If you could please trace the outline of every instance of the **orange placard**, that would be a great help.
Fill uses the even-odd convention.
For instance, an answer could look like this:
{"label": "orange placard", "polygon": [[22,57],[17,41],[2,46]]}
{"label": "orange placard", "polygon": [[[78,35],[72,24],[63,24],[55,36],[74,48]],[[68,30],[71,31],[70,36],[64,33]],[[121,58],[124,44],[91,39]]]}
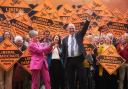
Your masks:
{"label": "orange placard", "polygon": [[2,5],[5,1],[4,0],[0,0],[0,5]]}
{"label": "orange placard", "polygon": [[3,69],[7,71],[11,69],[15,63],[19,60],[22,55],[22,53],[17,47],[17,46],[12,43],[9,39],[5,39],[2,43],[1,41],[0,48],[0,64]]}
{"label": "orange placard", "polygon": [[24,51],[22,56],[19,62],[25,70],[31,74],[30,67],[31,54],[29,53],[28,49]]}
{"label": "orange placard", "polygon": [[128,24],[124,23],[112,22],[108,22],[107,25],[110,31],[110,29],[111,29],[114,36],[117,38],[121,37],[121,35],[122,35],[126,32],[128,32],[127,29],[128,31]]}
{"label": "orange placard", "polygon": [[64,4],[59,10],[58,12],[59,16],[71,16],[72,15],[74,11],[72,7],[70,5],[66,4]]}
{"label": "orange placard", "polygon": [[60,19],[57,11],[52,11],[54,12],[47,12],[50,18],[51,19],[57,21],[62,21]]}
{"label": "orange placard", "polygon": [[115,29],[127,31],[128,29],[128,24],[124,23],[114,22],[108,22],[107,25],[109,28],[110,29]]}
{"label": "orange placard", "polygon": [[98,15],[102,13],[106,10],[107,10],[106,6],[104,4],[100,4],[94,3],[94,9],[93,9],[96,14],[98,14]]}
{"label": "orange placard", "polygon": [[31,54],[27,48],[23,53],[22,57],[31,57]]}
{"label": "orange placard", "polygon": [[7,19],[11,20],[9,19],[14,19],[17,15],[18,14],[22,11],[23,13],[27,13],[31,11],[31,9],[27,3],[23,0],[6,0],[1,6],[0,8],[2,9],[7,18]]}
{"label": "orange placard", "polygon": [[27,11],[28,13],[31,9],[27,3],[23,0],[6,0],[1,6],[2,10],[5,12],[17,13],[21,10],[22,10],[27,13]]}
{"label": "orange placard", "polygon": [[104,26],[99,27],[98,31],[99,31],[104,34],[112,33],[114,31],[111,29],[109,29],[107,25],[102,25]]}
{"label": "orange placard", "polygon": [[27,7],[26,8],[30,6],[23,0],[7,0],[0,6],[7,6],[11,7],[9,6],[16,7],[23,7],[21,8],[25,7],[23,8]]}
{"label": "orange placard", "polygon": [[77,30],[81,30],[83,26],[82,24],[83,22],[81,18],[77,15],[75,13],[69,18],[68,23],[73,23],[75,25],[76,29]]}
{"label": "orange placard", "polygon": [[79,11],[75,12],[80,18],[84,20],[88,17],[91,18],[91,14],[93,13],[92,9],[82,6],[83,7],[77,10]]}
{"label": "orange placard", "polygon": [[93,11],[90,9],[80,9],[80,12],[79,9],[77,15],[83,20],[85,20],[87,18],[93,19],[92,18]]}
{"label": "orange placard", "polygon": [[[105,34],[112,33],[113,34],[113,30],[111,29],[109,29],[101,33]],[[119,36],[115,36],[115,35],[113,36],[117,37]]]}
{"label": "orange placard", "polygon": [[15,15],[14,19],[15,19],[29,26],[33,25],[32,24],[32,22],[30,18],[27,13],[25,13],[22,11],[21,11]]}
{"label": "orange placard", "polygon": [[[104,10],[100,13],[98,15],[106,17],[112,17],[113,16],[111,12],[107,9],[105,10]],[[109,19],[108,18],[108,20],[109,20]]]}
{"label": "orange placard", "polygon": [[88,34],[97,35],[99,35],[101,33],[98,31],[99,27],[97,26],[98,27],[93,27],[87,31]]}
{"label": "orange placard", "polygon": [[2,33],[5,31],[11,31],[13,29],[11,25],[8,20],[2,20],[4,21],[0,21],[0,29]]}
{"label": "orange placard", "polygon": [[[37,13],[33,16],[31,18],[33,27],[35,28],[39,28],[38,27],[38,25],[45,26],[49,26],[53,25],[53,21],[49,18],[49,16],[46,11],[42,10],[41,11]],[[38,30],[39,30],[40,29],[38,29]]]}
{"label": "orange placard", "polygon": [[71,15],[75,12],[73,8],[69,5],[67,4],[65,4],[59,9],[58,14],[59,15],[61,20],[65,23],[67,23]]}
{"label": "orange placard", "polygon": [[124,34],[127,32],[123,30],[111,29],[112,30],[112,34],[113,34],[115,38],[119,38]]}
{"label": "orange placard", "polygon": [[[17,17],[17,14],[16,13],[8,12],[4,12],[4,14],[8,20],[14,19],[16,15]],[[17,11],[17,13],[18,13],[18,12]]]}
{"label": "orange placard", "polygon": [[4,35],[3,34],[0,30],[0,36]]}
{"label": "orange placard", "polygon": [[123,16],[123,12],[122,14],[121,11],[119,9],[115,8],[113,9],[111,10],[113,11],[111,11],[113,15],[118,17]]}
{"label": "orange placard", "polygon": [[12,35],[15,35],[13,31],[12,32],[13,29],[11,25],[9,20],[7,20],[7,17],[5,15],[1,10],[0,8],[0,30],[2,34],[6,31],[8,31],[12,33]]}
{"label": "orange placard", "polygon": [[52,12],[48,12],[49,18],[52,19],[53,23],[53,25],[51,25],[52,28],[57,29],[63,29],[63,27],[64,23],[61,21],[59,16],[57,12],[58,11],[54,11]]}
{"label": "orange placard", "polygon": [[34,15],[31,19],[33,23],[32,22],[32,26],[38,30],[38,31],[42,30],[41,31],[48,29],[50,29],[50,32],[53,34],[57,32],[59,32],[60,29],[62,29],[64,24],[60,19],[57,12],[54,8],[49,7],[51,6],[48,7],[52,9],[52,11],[49,9],[43,9],[46,8],[46,4],[45,6],[44,4],[45,7],[42,7],[42,10]]}
{"label": "orange placard", "polygon": [[61,21],[59,21],[53,20],[53,25],[50,27],[57,29],[63,29],[64,23]]}
{"label": "orange placard", "polygon": [[97,59],[102,66],[110,75],[114,73],[124,62],[125,64],[125,61],[118,53],[116,49],[112,44],[110,47],[103,52],[102,51],[101,55],[98,56]]}
{"label": "orange placard", "polygon": [[29,31],[33,29],[32,27],[22,22],[15,19],[11,19],[13,20],[10,20],[10,22],[13,27],[13,29],[14,29],[16,34],[23,36],[23,37],[29,33]]}
{"label": "orange placard", "polygon": [[92,9],[93,8],[93,4],[92,1],[94,0],[90,1],[89,3],[85,3],[82,7],[82,8],[87,9],[85,8],[89,9],[87,8]]}
{"label": "orange placard", "polygon": [[45,1],[40,4],[35,8],[32,10],[38,11],[40,11],[33,16],[38,17],[39,17],[47,19],[53,19],[51,20],[56,19],[58,20],[59,18],[59,16],[57,16],[57,12],[55,8],[50,1]]}
{"label": "orange placard", "polygon": [[33,9],[33,10],[37,11],[41,11],[42,10],[50,12],[54,10],[55,10],[55,8],[51,1],[49,0],[45,0],[38,5],[38,6]]}
{"label": "orange placard", "polygon": [[83,20],[84,20],[89,17],[90,18],[92,17],[86,13],[82,13],[84,14],[78,14],[79,17]]}
{"label": "orange placard", "polygon": [[91,39],[87,36],[84,37],[84,42],[82,43],[86,44],[90,44],[91,43]]}
{"label": "orange placard", "polygon": [[128,10],[127,10],[124,15],[124,18],[128,18]]}

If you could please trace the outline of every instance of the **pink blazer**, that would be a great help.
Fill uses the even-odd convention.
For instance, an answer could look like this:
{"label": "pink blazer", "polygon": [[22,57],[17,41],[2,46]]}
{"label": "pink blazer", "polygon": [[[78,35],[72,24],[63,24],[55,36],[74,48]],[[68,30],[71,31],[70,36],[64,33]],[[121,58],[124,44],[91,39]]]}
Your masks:
{"label": "pink blazer", "polygon": [[43,64],[45,64],[46,68],[48,68],[48,65],[46,59],[45,53],[50,52],[50,51],[52,47],[48,46],[42,46],[41,43],[37,42],[38,43],[35,43],[31,41],[30,40],[28,48],[31,54],[31,59],[30,66],[30,70],[37,69],[41,69]]}

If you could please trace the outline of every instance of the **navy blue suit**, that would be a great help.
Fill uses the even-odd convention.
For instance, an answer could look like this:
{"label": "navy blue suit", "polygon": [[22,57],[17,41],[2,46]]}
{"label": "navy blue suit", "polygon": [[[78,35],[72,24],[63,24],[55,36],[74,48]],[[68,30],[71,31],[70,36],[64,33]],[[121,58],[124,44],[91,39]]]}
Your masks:
{"label": "navy blue suit", "polygon": [[78,44],[78,49],[80,53],[79,54],[81,55],[73,57],[68,57],[68,37],[70,36],[65,37],[62,42],[62,53],[65,67],[66,75],[66,79],[67,89],[77,89],[79,85],[79,89],[86,89],[87,87],[87,80],[86,82],[87,78],[86,80],[87,75],[86,77],[87,74],[83,65],[83,60],[85,59],[86,53],[84,49],[83,41],[84,35],[85,35],[89,25],[90,21],[86,21],[84,24],[83,28],[81,29],[83,30],[81,30],[76,33],[75,34],[76,43]]}

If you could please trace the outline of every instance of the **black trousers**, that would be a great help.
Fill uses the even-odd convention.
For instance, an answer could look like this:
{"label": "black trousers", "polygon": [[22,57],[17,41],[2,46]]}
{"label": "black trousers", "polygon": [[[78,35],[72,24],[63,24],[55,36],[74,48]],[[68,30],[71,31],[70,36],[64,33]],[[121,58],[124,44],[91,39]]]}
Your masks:
{"label": "black trousers", "polygon": [[[103,75],[101,76],[99,76],[99,70],[97,71],[96,78],[96,89],[117,89],[117,77],[119,76],[115,75],[112,75],[114,74],[110,75],[108,74],[106,70],[103,69]],[[98,70],[98,67],[97,68]]]}
{"label": "black trousers", "polygon": [[64,75],[65,77],[64,72],[64,68],[60,60],[54,59],[51,61],[50,71],[51,85],[51,89],[65,89],[65,80]]}
{"label": "black trousers", "polygon": [[88,89],[87,78],[87,74],[86,70],[83,65],[84,56],[83,58],[83,56],[79,56],[77,57],[71,57],[67,59],[67,63],[65,67],[66,67],[66,78],[67,82],[66,80],[67,84],[66,82],[67,86],[67,89]]}

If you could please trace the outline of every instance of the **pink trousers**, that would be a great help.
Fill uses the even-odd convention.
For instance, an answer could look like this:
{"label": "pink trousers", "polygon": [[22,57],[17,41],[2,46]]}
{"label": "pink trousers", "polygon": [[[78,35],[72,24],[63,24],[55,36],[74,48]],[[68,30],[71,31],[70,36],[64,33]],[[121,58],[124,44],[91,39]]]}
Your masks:
{"label": "pink trousers", "polygon": [[44,83],[45,87],[45,89],[51,89],[50,78],[48,70],[44,64],[43,67],[41,69],[37,69],[31,70],[32,72],[32,84],[31,89],[39,89],[40,81],[40,77]]}

